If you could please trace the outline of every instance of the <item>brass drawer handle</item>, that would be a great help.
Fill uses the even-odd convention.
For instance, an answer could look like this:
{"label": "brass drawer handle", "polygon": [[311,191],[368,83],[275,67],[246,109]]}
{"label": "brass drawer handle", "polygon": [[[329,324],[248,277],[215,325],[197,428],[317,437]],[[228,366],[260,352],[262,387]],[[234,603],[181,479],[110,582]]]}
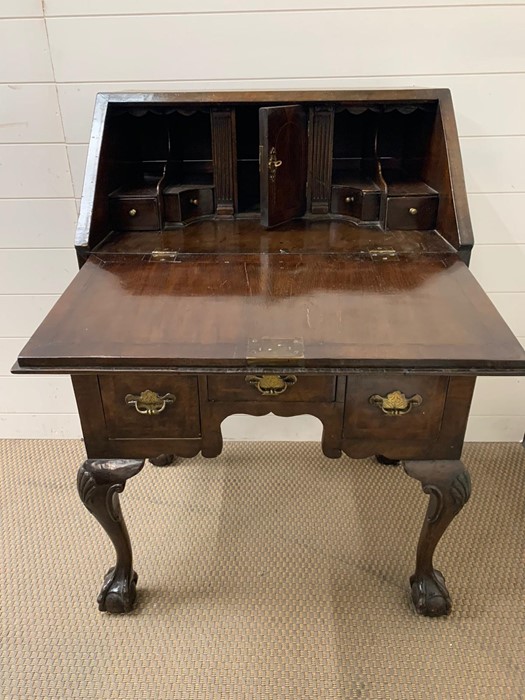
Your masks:
{"label": "brass drawer handle", "polygon": [[129,216],[134,217],[137,215],[137,210],[133,208],[129,210]]}
{"label": "brass drawer handle", "polygon": [[176,398],[173,394],[168,393],[163,396],[159,396],[157,393],[147,389],[139,395],[135,395],[129,394],[125,396],[125,403],[128,405],[134,406],[138,413],[148,415],[156,415],[165,410],[167,404],[175,403]]}
{"label": "brass drawer handle", "polygon": [[413,406],[420,406],[423,400],[421,396],[417,394],[407,398],[401,391],[397,390],[387,394],[386,396],[372,395],[369,399],[369,403],[378,407],[385,414],[391,416],[403,415],[409,413]]}
{"label": "brass drawer handle", "polygon": [[198,198],[192,198],[188,201],[190,201],[190,205],[191,204],[194,206],[198,206],[199,203]]}
{"label": "brass drawer handle", "polygon": [[279,395],[285,392],[289,386],[294,385],[297,381],[297,377],[294,375],[247,375],[245,381],[255,387],[262,395],[269,396]]}
{"label": "brass drawer handle", "polygon": [[413,207],[412,206],[409,210],[410,215],[414,216],[417,215],[418,211],[417,208]]}
{"label": "brass drawer handle", "polygon": [[354,196],[347,196],[344,201],[349,204],[354,202]]}

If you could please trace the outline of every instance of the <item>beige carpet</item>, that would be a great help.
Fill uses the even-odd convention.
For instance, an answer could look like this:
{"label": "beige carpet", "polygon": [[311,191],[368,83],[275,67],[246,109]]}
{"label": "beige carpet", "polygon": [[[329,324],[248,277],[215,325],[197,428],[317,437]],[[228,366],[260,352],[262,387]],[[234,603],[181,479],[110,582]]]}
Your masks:
{"label": "beige carpet", "polygon": [[95,599],[106,568],[113,563],[113,549],[99,525],[83,507],[76,493],[75,475],[84,453],[79,441],[6,441],[0,444],[2,505],[2,699],[117,699],[121,700],[300,699],[525,699],[525,449],[515,444],[467,444],[463,457],[473,477],[473,498],[448,530],[435,559],[444,572],[453,597],[453,611],[449,618],[429,619],[416,616],[410,606],[407,580],[413,569],[416,542],[427,501],[419,485],[397,468],[380,466],[372,460],[324,459],[317,443],[229,443],[220,459],[186,459],[167,469],[148,465],[127,486],[121,500],[133,543],[139,582],[138,608],[127,617],[98,613]]}

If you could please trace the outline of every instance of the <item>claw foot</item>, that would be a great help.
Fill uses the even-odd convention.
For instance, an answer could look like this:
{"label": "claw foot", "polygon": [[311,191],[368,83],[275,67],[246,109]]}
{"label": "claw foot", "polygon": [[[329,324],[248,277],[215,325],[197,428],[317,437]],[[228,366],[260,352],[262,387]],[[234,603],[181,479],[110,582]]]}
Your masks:
{"label": "claw foot", "polygon": [[117,572],[117,567],[112,567],[107,573],[104,579],[103,585],[97,600],[100,611],[106,611],[110,613],[126,613],[131,611],[136,598],[136,585],[138,577],[136,571],[131,571],[130,575],[123,571]]}
{"label": "claw foot", "polygon": [[412,599],[417,613],[428,616],[434,617],[448,615],[451,610],[451,600],[442,573],[435,569],[432,574],[419,576],[421,577],[412,576],[410,580]]}

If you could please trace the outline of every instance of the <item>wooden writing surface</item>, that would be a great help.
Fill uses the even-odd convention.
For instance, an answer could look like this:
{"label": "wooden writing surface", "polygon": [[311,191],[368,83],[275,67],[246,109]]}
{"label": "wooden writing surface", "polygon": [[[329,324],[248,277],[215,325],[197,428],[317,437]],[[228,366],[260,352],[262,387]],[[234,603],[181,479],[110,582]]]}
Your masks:
{"label": "wooden writing surface", "polygon": [[337,367],[342,366],[468,369],[497,373],[500,369],[525,368],[525,354],[468,269],[455,255],[448,255],[377,261],[364,257],[317,255],[283,255],[207,256],[200,255],[169,262],[145,261],[140,257],[123,262],[91,257],[20,355],[19,366],[31,368],[58,366],[72,369],[120,366],[245,366],[247,344],[251,338],[301,338],[304,342],[304,359],[299,363],[309,367]]}

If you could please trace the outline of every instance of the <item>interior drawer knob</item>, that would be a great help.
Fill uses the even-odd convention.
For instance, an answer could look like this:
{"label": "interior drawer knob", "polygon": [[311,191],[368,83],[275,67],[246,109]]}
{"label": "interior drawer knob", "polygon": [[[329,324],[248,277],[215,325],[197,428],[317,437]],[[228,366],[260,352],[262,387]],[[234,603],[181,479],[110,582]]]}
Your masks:
{"label": "interior drawer knob", "polygon": [[129,210],[129,216],[134,217],[137,215],[137,210],[133,208]]}
{"label": "interior drawer knob", "polygon": [[190,203],[195,206],[198,206],[199,202],[200,201],[196,198],[192,198],[191,200],[190,198]]}
{"label": "interior drawer knob", "polygon": [[125,397],[125,402],[127,405],[134,406],[136,411],[141,414],[150,415],[157,415],[164,411],[167,404],[175,403],[176,397],[170,393],[160,396],[155,392],[148,389],[137,395],[127,394]]}
{"label": "interior drawer knob", "polygon": [[413,406],[420,406],[423,400],[421,396],[417,394],[407,398],[403,392],[396,390],[389,393],[385,396],[377,395],[370,396],[369,403],[376,406],[385,414],[391,416],[403,415],[409,413]]}
{"label": "interior drawer knob", "polygon": [[354,202],[354,196],[347,196],[344,201],[349,204]]}
{"label": "interior drawer knob", "polygon": [[269,396],[279,395],[285,392],[289,386],[294,385],[297,381],[297,377],[294,375],[247,375],[245,379],[247,383],[248,383],[255,387],[262,395]]}
{"label": "interior drawer knob", "polygon": [[409,208],[409,213],[413,216],[417,215],[418,211],[417,208],[413,207]]}

